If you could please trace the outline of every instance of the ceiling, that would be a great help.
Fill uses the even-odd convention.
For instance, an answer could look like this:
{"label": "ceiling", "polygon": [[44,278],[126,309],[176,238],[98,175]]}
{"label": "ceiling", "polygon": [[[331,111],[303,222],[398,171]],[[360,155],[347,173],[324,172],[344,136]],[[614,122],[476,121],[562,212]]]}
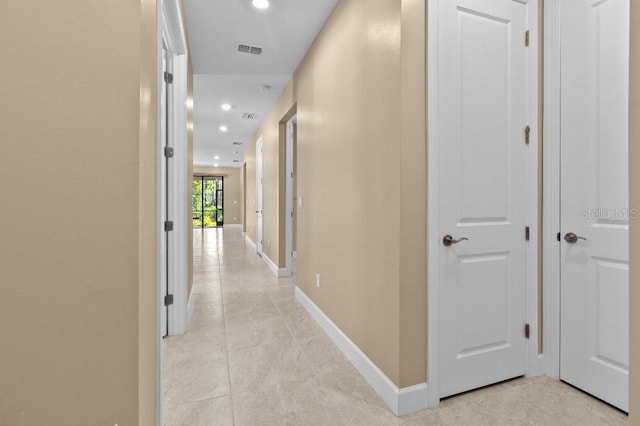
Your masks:
{"label": "ceiling", "polygon": [[[194,164],[224,167],[241,167],[244,151],[257,131],[264,117],[278,97],[339,0],[270,0],[270,7],[263,11],[255,9],[249,0],[185,0],[184,4],[187,26],[187,33],[194,73]],[[263,48],[260,55],[236,52],[238,43]],[[255,113],[255,119],[241,119],[243,113]],[[221,107],[225,102],[232,106],[231,111],[224,111]],[[220,130],[222,125],[229,127],[227,133]]]}

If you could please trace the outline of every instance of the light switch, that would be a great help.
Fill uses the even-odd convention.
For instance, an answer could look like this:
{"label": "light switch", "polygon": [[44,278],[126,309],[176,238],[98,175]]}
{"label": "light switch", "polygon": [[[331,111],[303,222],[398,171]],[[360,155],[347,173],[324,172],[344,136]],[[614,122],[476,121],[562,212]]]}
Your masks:
{"label": "light switch", "polygon": [[298,207],[301,208],[303,207],[303,198],[304,197],[300,196],[298,198]]}

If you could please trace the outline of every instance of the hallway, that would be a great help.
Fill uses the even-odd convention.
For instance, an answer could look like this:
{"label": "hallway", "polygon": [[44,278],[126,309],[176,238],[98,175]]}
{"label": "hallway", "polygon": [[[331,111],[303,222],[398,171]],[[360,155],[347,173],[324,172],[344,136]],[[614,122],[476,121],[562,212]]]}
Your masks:
{"label": "hallway", "polygon": [[401,418],[396,418],[323,331],[294,299],[294,279],[275,278],[263,261],[246,245],[239,228],[194,230],[194,264],[193,313],[187,335],[166,338],[163,342],[163,392],[165,425],[412,425],[528,424],[549,425],[607,425],[626,424],[626,415],[564,384],[547,378],[519,379],[445,400],[439,409],[424,411]]}

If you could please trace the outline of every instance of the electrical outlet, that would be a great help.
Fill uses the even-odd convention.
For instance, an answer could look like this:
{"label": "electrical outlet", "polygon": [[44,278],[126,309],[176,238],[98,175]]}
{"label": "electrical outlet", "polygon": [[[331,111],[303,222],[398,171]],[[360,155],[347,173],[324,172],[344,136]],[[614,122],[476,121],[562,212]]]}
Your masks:
{"label": "electrical outlet", "polygon": [[319,290],[320,286],[320,275],[318,272],[316,275],[316,286]]}

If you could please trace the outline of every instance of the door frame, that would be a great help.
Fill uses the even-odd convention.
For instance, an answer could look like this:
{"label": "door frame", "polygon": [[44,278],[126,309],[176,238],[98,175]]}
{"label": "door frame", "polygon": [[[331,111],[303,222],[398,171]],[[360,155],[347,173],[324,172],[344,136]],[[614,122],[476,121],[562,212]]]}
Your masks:
{"label": "door frame", "polygon": [[[167,62],[172,64],[169,68],[173,74],[173,83],[167,86],[171,91],[167,98],[171,101],[169,119],[169,132],[174,150],[169,166],[169,193],[168,220],[173,221],[174,225],[173,230],[170,234],[169,259],[169,294],[174,295],[174,303],[169,306],[168,335],[178,335],[187,332],[189,295],[188,291],[188,239],[187,230],[191,231],[191,219],[187,213],[188,207],[192,201],[191,194],[192,177],[188,172],[187,134],[187,48],[180,8],[176,0],[163,0],[160,20],[161,40],[166,45],[167,55]],[[163,147],[159,144],[158,161],[164,161]],[[158,75],[159,91],[164,83],[161,70]],[[164,238],[163,224],[158,222],[159,237]],[[164,256],[159,256],[159,268],[166,267]],[[158,176],[159,185],[164,185],[164,176]],[[161,307],[165,304],[160,300]]]}
{"label": "door frame", "polygon": [[[278,271],[278,277],[291,276],[293,271],[293,211],[294,195],[293,191],[294,181],[294,160],[295,162],[293,147],[294,141],[293,137],[294,127],[297,121],[297,114],[294,108],[286,115],[291,117],[284,120],[285,146],[285,266],[284,271]],[[289,133],[289,126],[291,126],[291,136]],[[292,111],[294,115],[290,115]]]}
{"label": "door frame", "polygon": [[264,251],[263,243],[264,235],[264,155],[264,144],[263,137],[261,134],[256,143],[256,243],[256,251],[262,258]]}
{"label": "door frame", "polygon": [[560,230],[560,151],[561,129],[561,41],[560,0],[545,0],[544,17],[544,120],[543,136],[544,140],[543,163],[543,238],[543,335],[545,375],[559,380],[560,374],[560,245],[557,240],[557,234]]}
{"label": "door frame", "polygon": [[[427,325],[427,368],[428,404],[430,408],[437,407],[440,401],[439,382],[439,305],[439,250],[440,246],[439,211],[439,179],[438,148],[439,138],[437,126],[430,123],[438,123],[438,112],[436,107],[438,98],[438,37],[439,33],[438,4],[440,0],[428,0],[426,41],[427,51],[427,78],[426,91],[427,113],[427,175]],[[529,92],[528,113],[531,130],[530,154],[528,159],[527,216],[531,235],[538,236],[538,152],[539,147],[538,134],[538,0],[514,0],[528,8],[530,37],[529,56]],[[530,326],[530,337],[527,349],[527,376],[542,375],[542,356],[538,354],[538,242],[536,237],[529,240],[527,258],[526,311],[527,322]]]}
{"label": "door frame", "polygon": [[[188,236],[186,232],[192,224],[187,211],[191,195],[190,187],[191,177],[188,172],[187,131],[187,45],[181,10],[178,0],[162,0],[156,9],[157,28],[156,33],[156,94],[157,169],[156,184],[159,192],[165,186],[165,178],[162,174],[160,162],[164,162],[162,124],[164,110],[159,106],[164,83],[162,57],[163,43],[166,47],[168,58],[172,63],[174,78],[171,86],[172,94],[171,135],[173,139],[174,154],[172,166],[173,178],[170,182],[170,189],[173,195],[170,200],[169,211],[174,222],[173,252],[170,258],[173,279],[173,285],[170,289],[174,295],[174,304],[170,309],[168,333],[172,335],[186,332],[188,321],[187,267],[188,251]],[[162,270],[166,270],[166,256],[161,251],[160,239],[164,238],[163,225],[161,221],[165,207],[161,202],[162,197],[158,197],[157,208],[157,279],[156,302],[158,307],[156,316],[157,332],[156,355],[156,417],[158,424],[162,424],[162,315],[164,287]]]}

